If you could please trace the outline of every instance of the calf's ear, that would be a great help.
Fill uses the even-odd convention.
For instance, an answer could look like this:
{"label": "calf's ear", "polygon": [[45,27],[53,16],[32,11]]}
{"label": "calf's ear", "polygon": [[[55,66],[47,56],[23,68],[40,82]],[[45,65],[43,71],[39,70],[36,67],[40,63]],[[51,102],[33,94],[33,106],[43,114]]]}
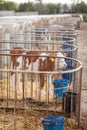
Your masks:
{"label": "calf's ear", "polygon": [[54,62],[54,58],[50,58],[51,62]]}
{"label": "calf's ear", "polygon": [[65,53],[63,53],[64,57],[67,57],[67,54]]}
{"label": "calf's ear", "polygon": [[52,57],[48,57],[48,61],[54,62],[54,58]]}

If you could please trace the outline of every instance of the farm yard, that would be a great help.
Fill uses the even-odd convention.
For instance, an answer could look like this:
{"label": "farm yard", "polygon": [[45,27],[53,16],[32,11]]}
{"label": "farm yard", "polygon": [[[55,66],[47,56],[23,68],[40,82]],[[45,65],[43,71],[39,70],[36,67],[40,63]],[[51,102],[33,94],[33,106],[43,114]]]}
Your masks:
{"label": "farm yard", "polygon": [[[81,23],[81,27],[78,29],[78,23],[79,25],[78,18],[72,25],[72,18],[70,18],[70,24],[66,17],[64,19],[59,17],[59,21],[53,18],[49,18],[50,22],[48,23],[49,19],[45,21],[46,18],[44,18],[45,24],[41,22],[39,17],[35,24],[35,22],[33,18],[34,24],[28,25],[31,27],[33,26],[30,31],[26,28],[27,24],[22,24],[26,30],[25,32],[20,31],[20,35],[18,29],[15,34],[11,34],[6,30],[4,39],[5,40],[1,39],[1,48],[0,52],[1,58],[0,57],[1,62],[0,69],[1,74],[0,77],[0,118],[0,130],[43,130],[43,126],[44,124],[44,129],[48,130],[52,127],[61,127],[62,130],[64,126],[64,130],[86,130],[86,114],[87,109],[86,104],[86,62],[86,49],[87,29],[87,23]],[[60,119],[59,120],[60,122],[56,122],[54,118],[50,123],[49,120],[43,120],[43,117],[50,117],[48,116],[55,117],[53,116],[63,118],[62,125]],[[81,123],[80,120],[80,108],[81,110]],[[14,28],[20,29],[18,25]],[[69,101],[68,96],[71,96],[71,99]],[[59,26],[57,30],[56,22]],[[40,24],[44,25],[41,29]],[[78,30],[72,29],[73,26]],[[83,64],[83,75],[82,72],[82,65]],[[65,19],[68,21],[65,23]],[[81,65],[80,61],[83,62]],[[67,29],[61,27],[63,26]],[[79,101],[81,97],[81,102]],[[29,39],[28,37],[29,34]],[[80,107],[81,104],[81,109]]]}

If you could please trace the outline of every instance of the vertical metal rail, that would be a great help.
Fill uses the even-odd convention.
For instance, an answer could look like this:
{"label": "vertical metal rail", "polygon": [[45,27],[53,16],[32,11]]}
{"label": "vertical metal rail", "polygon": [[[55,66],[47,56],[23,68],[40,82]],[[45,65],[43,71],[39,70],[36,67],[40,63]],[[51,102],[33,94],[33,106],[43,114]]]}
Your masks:
{"label": "vertical metal rail", "polygon": [[16,120],[17,122],[16,117],[16,112],[17,100],[17,82],[16,81],[17,77],[17,73],[14,73],[15,77],[14,75],[15,79],[15,85],[13,86],[15,86],[14,90],[15,88],[14,92],[15,96],[14,94],[14,130],[16,130]]}
{"label": "vertical metal rail", "polygon": [[82,72],[83,68],[81,68],[80,73],[80,77],[79,81],[80,79],[79,92],[79,99],[78,103],[79,101],[79,105],[78,118],[78,128],[80,128],[80,113],[81,109],[80,111],[81,105],[81,94],[82,82]]}

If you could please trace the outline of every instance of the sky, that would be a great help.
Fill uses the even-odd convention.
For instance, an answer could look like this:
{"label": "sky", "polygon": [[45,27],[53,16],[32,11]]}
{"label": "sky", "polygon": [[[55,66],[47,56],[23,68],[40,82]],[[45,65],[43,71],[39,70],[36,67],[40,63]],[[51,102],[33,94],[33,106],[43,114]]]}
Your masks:
{"label": "sky", "polygon": [[[45,3],[64,3],[62,4],[66,3],[69,4],[74,2],[75,1],[80,1],[78,2],[83,1],[86,3],[87,3],[87,0],[42,0],[44,4]],[[7,1],[12,1],[17,3],[21,3],[28,2],[28,1],[35,2],[35,0],[4,0]]]}

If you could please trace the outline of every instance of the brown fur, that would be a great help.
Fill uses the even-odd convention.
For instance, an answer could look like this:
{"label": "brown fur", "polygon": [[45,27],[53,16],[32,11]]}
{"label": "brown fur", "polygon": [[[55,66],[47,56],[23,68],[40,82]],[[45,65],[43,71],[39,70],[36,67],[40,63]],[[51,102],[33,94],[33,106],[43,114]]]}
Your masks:
{"label": "brown fur", "polygon": [[[38,71],[53,71],[54,69],[54,61],[51,60],[51,59],[53,55],[54,54],[49,54],[48,58],[47,56],[46,59],[44,61],[41,59],[39,60]],[[36,61],[39,57],[41,53],[42,52],[26,52],[25,56],[24,54],[23,57],[23,64],[24,62],[23,66],[24,65],[22,69],[28,69],[26,65],[27,61],[28,58],[28,64],[29,66],[32,61],[33,63],[36,62]],[[23,48],[19,47],[15,47],[12,51],[11,49],[10,55],[11,53],[11,58],[12,68],[15,69],[16,69],[17,66],[18,68],[19,63],[17,62],[17,58],[21,55],[23,54]],[[40,84],[40,85],[41,90],[44,86],[45,80],[45,74],[41,73],[43,74],[39,74]]]}

